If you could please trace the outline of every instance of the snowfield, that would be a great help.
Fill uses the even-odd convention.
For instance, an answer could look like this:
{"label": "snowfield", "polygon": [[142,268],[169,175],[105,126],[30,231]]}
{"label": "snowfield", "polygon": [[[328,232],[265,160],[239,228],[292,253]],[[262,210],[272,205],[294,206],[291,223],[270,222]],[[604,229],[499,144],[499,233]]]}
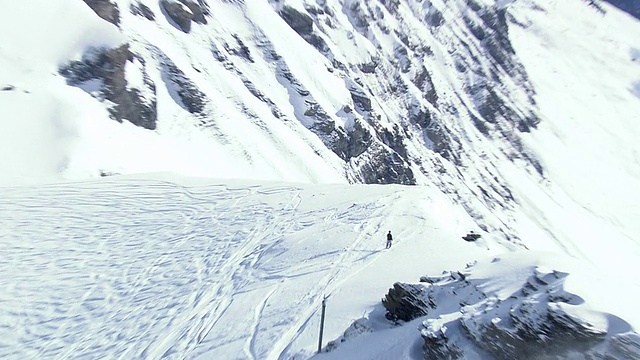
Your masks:
{"label": "snowfield", "polygon": [[[336,338],[352,321],[381,306],[378,300],[395,280],[415,281],[420,275],[457,263],[461,266],[481,254],[501,249],[488,238],[476,244],[466,243],[458,236],[474,225],[461,209],[450,205],[437,193],[423,188],[391,186],[301,185],[183,179],[163,175],[157,177],[115,177],[89,182],[64,183],[30,187],[6,187],[0,189],[0,274],[0,358],[212,358],[279,359],[301,354],[310,355],[316,347],[319,324],[318,310],[323,295],[329,295],[326,340]],[[397,239],[392,249],[384,251],[384,234],[392,229]]]}
{"label": "snowfield", "polygon": [[[615,334],[630,331],[640,325],[635,300],[640,292],[637,280],[624,273],[611,275],[587,263],[548,253],[531,252],[509,257],[499,240],[486,233],[476,242],[466,242],[459,237],[476,226],[460,206],[450,204],[444,195],[428,187],[353,185],[315,185],[184,178],[167,173],[142,176],[115,176],[92,181],[0,188],[0,274],[0,357],[15,359],[31,358],[306,359],[317,350],[321,300],[328,295],[327,318],[323,346],[334,339],[352,340],[319,358],[417,359],[423,351],[417,322],[398,327],[385,319],[381,299],[395,281],[415,282],[424,275],[465,269],[469,263],[487,262],[470,274],[484,291],[505,300],[524,286],[532,267],[543,267],[538,272],[564,271],[580,281],[564,281],[564,289],[580,299],[576,314]],[[445,323],[461,316],[455,307],[447,305],[434,313]],[[459,304],[465,295],[442,291],[444,304]],[[359,331],[351,330],[345,338],[341,335],[356,319],[370,335],[358,337]],[[385,234],[390,229],[396,238],[391,249],[385,250]],[[467,354],[479,353],[465,340]],[[607,326],[606,317],[619,320]]]}
{"label": "snowfield", "polygon": [[[581,0],[478,1],[508,8],[509,39],[530,80],[540,125],[522,134],[522,155],[504,139],[484,137],[471,123],[453,116],[451,136],[473,149],[461,164],[441,157],[425,135],[398,138],[425,167],[417,180],[420,186],[349,185],[349,166],[306,127],[302,93],[310,92],[340,125],[354,126],[337,114],[353,102],[338,71],[330,72],[329,62],[281,20],[271,1],[210,1],[209,25],[195,25],[190,35],[172,26],[157,1],[146,1],[158,18],[153,22],[130,11],[133,0],[119,0],[123,25],[119,28],[101,19],[81,0],[55,0],[45,6],[34,0],[21,0],[0,16],[0,359],[266,359],[423,359],[423,335],[445,333],[471,359],[493,358],[474,345],[462,328],[465,321],[478,337],[484,324],[505,324],[510,312],[494,307],[483,296],[519,309],[553,310],[618,343],[637,359],[640,353],[637,264],[640,257],[640,28],[638,21],[606,4],[599,8]],[[97,48],[116,48],[127,41],[143,59],[126,64],[128,85],[141,87],[145,74],[157,84],[158,128],[153,131],[109,119],[108,104],[91,96],[92,80],[74,88],[59,72],[61,67]],[[438,294],[441,306],[433,314],[396,325],[387,319],[381,301],[396,281],[415,285],[423,277],[462,274],[481,291],[464,298],[459,290],[465,281],[445,276],[426,290]],[[380,1],[331,0],[339,27],[327,26],[338,61],[353,65],[369,63],[379,49],[352,26],[347,9],[366,2],[384,8]],[[447,41],[427,60],[444,106],[439,111],[462,105],[457,89],[469,85],[452,63]],[[162,76],[166,58],[180,66],[211,100],[205,115],[190,114],[175,98],[176,86]],[[462,21],[456,9],[467,9],[467,1],[403,2],[404,18],[410,19],[407,4],[419,15],[435,6],[453,23]],[[225,47],[242,39],[257,58],[253,66]],[[373,102],[401,120],[407,115],[393,98],[381,97]],[[317,355],[321,301],[328,295],[323,348],[330,351]],[[517,159],[524,154],[538,160],[543,171],[537,174]],[[285,110],[279,119],[257,94],[265,94]],[[304,87],[279,83],[290,71]],[[461,240],[471,229],[483,236],[476,243]],[[263,57],[272,51],[286,60],[278,65]],[[385,251],[385,233],[394,233],[394,247]],[[301,9],[313,1],[289,0],[285,3]],[[379,43],[381,51],[393,51],[397,42]],[[538,287],[531,298],[523,297],[532,281]],[[396,21],[388,15],[389,34],[395,36]],[[226,62],[213,57],[215,51],[230,54]],[[568,301],[549,299],[546,289]],[[472,34],[441,33],[463,39]],[[603,345],[598,351],[619,355]]]}

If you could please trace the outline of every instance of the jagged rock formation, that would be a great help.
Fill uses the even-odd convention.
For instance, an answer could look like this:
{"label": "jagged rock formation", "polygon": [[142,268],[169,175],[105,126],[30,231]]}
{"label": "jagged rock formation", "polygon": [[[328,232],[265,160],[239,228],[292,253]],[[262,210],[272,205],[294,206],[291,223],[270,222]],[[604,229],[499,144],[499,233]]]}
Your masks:
{"label": "jagged rock formation", "polygon": [[426,292],[424,286],[400,283],[395,283],[386,295],[382,302],[387,311],[385,315],[389,320],[396,321],[398,320],[409,321],[428,314],[428,309],[433,309],[436,305]]}
{"label": "jagged rock formation", "polygon": [[179,29],[186,33],[191,32],[191,25],[192,21],[201,24],[206,24],[207,21],[204,15],[208,13],[205,3],[202,2],[198,3],[192,0],[161,0],[160,3],[161,7],[169,18],[177,25]]}
{"label": "jagged rock formation", "polygon": [[[503,287],[508,288],[514,274],[502,280],[474,278],[472,266],[463,272],[445,272],[442,276],[421,278],[422,284],[412,284],[396,283],[382,302],[387,311],[387,319],[408,321],[425,316],[420,332],[424,342],[424,359],[457,359],[465,357],[465,351],[477,351],[469,347],[469,343],[496,359],[569,359],[578,354],[583,358],[601,358],[634,359],[640,356],[639,335],[627,325],[614,327],[592,321],[590,317],[585,317],[584,302],[580,296],[567,292],[564,288],[567,273],[537,267],[509,272],[517,273],[519,288],[504,293],[496,292],[494,284],[504,281]],[[610,322],[624,322],[619,319]],[[610,318],[615,319],[614,315],[608,314]]]}
{"label": "jagged rock formation", "polygon": [[[86,87],[88,79],[102,82],[101,88],[89,92],[109,106],[113,119],[126,120],[152,130],[157,122],[174,122],[176,112],[166,112],[171,119],[163,120],[154,109],[169,101],[186,111],[178,117],[189,124],[197,124],[203,133],[229,145],[221,125],[229,118],[244,117],[262,132],[270,127],[264,124],[278,124],[321,141],[323,150],[308,142],[313,151],[328,160],[334,154],[342,161],[340,170],[348,181],[358,183],[434,184],[468,211],[482,230],[492,232],[517,245],[521,245],[510,216],[500,216],[518,206],[509,185],[500,174],[499,162],[512,162],[538,182],[546,178],[543,167],[521,138],[540,123],[534,90],[510,40],[510,29],[527,26],[526,22],[511,13],[509,2],[484,2],[473,0],[447,0],[443,2],[386,0],[320,0],[302,5],[284,0],[270,2],[263,7],[246,1],[164,0],[138,0],[125,3],[130,13],[123,12],[124,1],[86,1],[105,20],[115,22],[127,39],[129,54],[121,48],[100,50],[105,56],[66,65],[61,71],[72,85]],[[477,148],[485,141],[496,142],[495,153],[488,154]],[[127,85],[126,73],[145,79],[143,84]],[[141,37],[140,20],[145,23],[143,28],[159,38],[155,39]],[[286,43],[295,43],[301,54],[288,54]],[[168,98],[156,94],[162,85],[167,87]],[[226,14],[232,14],[240,24],[227,23]],[[279,24],[276,33],[267,24]],[[127,63],[138,63],[124,72]],[[251,151],[235,149],[239,154]],[[93,75],[71,74],[75,71]]]}
{"label": "jagged rock formation", "polygon": [[[145,74],[145,59],[136,56],[130,50],[129,45],[126,44],[114,49],[99,49],[92,53],[86,54],[82,60],[73,62],[62,68],[60,72],[67,80],[70,85],[81,87],[99,99],[113,104],[109,109],[111,116],[116,120],[120,122],[127,120],[136,125],[151,130],[156,129],[157,112],[155,94],[155,83]],[[127,65],[132,66],[138,66],[144,76],[143,81],[143,88],[135,88],[130,86],[125,77],[125,69]]]}
{"label": "jagged rock formation", "polygon": [[131,13],[141,16],[145,17],[147,20],[154,21],[155,19],[155,13],[147,6],[144,3],[138,2],[134,3],[131,3],[130,8]]}

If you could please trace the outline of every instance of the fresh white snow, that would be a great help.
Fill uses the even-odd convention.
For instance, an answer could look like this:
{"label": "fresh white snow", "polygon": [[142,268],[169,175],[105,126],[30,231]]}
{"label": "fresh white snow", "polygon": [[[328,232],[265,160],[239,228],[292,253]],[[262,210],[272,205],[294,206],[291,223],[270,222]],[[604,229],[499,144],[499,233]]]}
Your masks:
{"label": "fresh white snow", "polygon": [[[492,212],[476,202],[473,210],[514,227],[522,243],[505,243],[503,234],[485,233],[477,243],[467,243],[459,237],[478,227],[468,211],[421,177],[421,187],[346,185],[345,164],[295,120],[304,109],[294,102],[281,122],[247,90],[240,79],[211,58],[211,48],[255,35],[287,57],[287,64],[324,107],[338,113],[350,95],[333,89],[342,79],[326,70],[326,59],[317,54],[275,15],[267,1],[247,1],[246,14],[228,2],[209,1],[217,18],[230,20],[225,24],[209,24],[220,32],[213,36],[197,25],[188,36],[174,30],[155,2],[148,2],[158,19],[152,23],[127,12],[130,1],[118,0],[125,25],[121,30],[97,17],[81,0],[46,2],[21,0],[0,14],[0,90],[0,118],[0,358],[92,358],[307,359],[316,351],[321,299],[329,295],[324,343],[338,338],[358,318],[374,332],[354,337],[317,359],[416,359],[421,357],[420,319],[396,328],[386,320],[380,300],[395,281],[416,282],[420,276],[464,269],[468,262],[479,261],[473,276],[486,277],[486,287],[502,295],[522,285],[518,273],[537,265],[570,272],[563,289],[586,300],[578,314],[603,327],[608,314],[624,320],[611,326],[639,328],[637,262],[640,257],[640,146],[637,140],[640,133],[640,27],[637,21],[604,4],[606,15],[578,0],[499,1],[521,26],[510,24],[510,38],[533,83],[542,123],[524,138],[545,169],[545,181],[532,177],[516,163],[498,160],[499,146],[469,134],[479,154],[496,161],[502,180],[509,185],[519,207]],[[80,88],[70,87],[57,72],[60,65],[80,57],[88,48],[114,47],[137,36],[153,40],[154,46],[133,42],[135,50],[156,61],[161,54],[208,80],[198,84],[214,102],[208,115],[219,120],[207,133],[197,128],[197,118],[169,100],[172,95],[155,67],[145,68],[157,86],[159,120],[156,132],[111,120],[104,106]],[[261,62],[242,70],[276,102],[289,99],[291,88],[275,87],[271,63]],[[340,53],[351,61],[367,62],[372,47],[357,33],[335,31],[336,41],[348,49]],[[436,86],[458,86],[456,75],[435,47]],[[132,62],[127,67],[128,85],[142,87],[141,62]],[[391,229],[396,239],[391,250],[384,250],[384,234]],[[253,118],[242,111],[237,99],[245,99]],[[94,179],[101,173],[139,174]],[[442,312],[440,321],[447,322],[459,314]],[[526,248],[535,251],[512,255],[502,253]],[[476,186],[469,178],[460,193]],[[394,43],[380,45],[389,52]],[[289,1],[301,9],[303,1]]]}
{"label": "fresh white snow", "polygon": [[[452,266],[462,266],[478,256],[502,250],[489,237],[476,244],[464,242],[458,235],[474,225],[463,210],[446,202],[439,192],[425,188],[393,186],[301,185],[179,178],[163,174],[145,177],[113,177],[98,181],[0,188],[0,222],[1,272],[0,357],[19,358],[119,357],[124,358],[229,358],[270,359],[312,353],[317,341],[319,305],[323,295],[330,295],[325,339],[336,338],[354,319],[380,307],[379,298],[394,281],[410,281],[426,273]],[[393,230],[396,240],[391,250],[384,250],[386,230]],[[441,214],[453,214],[446,221]]]}

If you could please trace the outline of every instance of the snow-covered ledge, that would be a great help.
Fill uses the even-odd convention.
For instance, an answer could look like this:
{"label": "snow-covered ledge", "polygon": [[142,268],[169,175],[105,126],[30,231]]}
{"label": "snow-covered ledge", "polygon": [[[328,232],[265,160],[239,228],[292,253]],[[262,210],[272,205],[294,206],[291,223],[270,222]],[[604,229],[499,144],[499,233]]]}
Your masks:
{"label": "snow-covered ledge", "polygon": [[385,317],[397,325],[385,328],[375,324],[375,316],[358,320],[341,338],[327,347],[324,359],[338,358],[353,351],[354,345],[368,344],[367,354],[430,359],[581,359],[585,358],[610,359],[640,359],[640,336],[636,330],[640,323],[636,304],[638,291],[631,282],[623,279],[630,274],[609,274],[568,257],[547,253],[523,252],[506,254],[470,264],[463,271],[445,271],[440,276],[423,276],[418,283],[395,283],[382,301],[386,312]]}
{"label": "snow-covered ledge", "polygon": [[[469,358],[489,356],[497,359],[542,358],[550,357],[571,358],[577,355],[597,358],[640,359],[640,337],[632,325],[637,319],[629,318],[635,300],[617,296],[616,290],[625,283],[612,284],[620,280],[585,271],[584,264],[577,264],[571,260],[548,254],[523,253],[506,255],[486,262],[471,264],[462,272],[446,272],[436,277],[423,277],[420,284],[395,284],[383,301],[390,319],[402,319],[407,313],[426,314],[419,329],[424,342],[425,358]],[[398,297],[411,306],[396,306]]]}

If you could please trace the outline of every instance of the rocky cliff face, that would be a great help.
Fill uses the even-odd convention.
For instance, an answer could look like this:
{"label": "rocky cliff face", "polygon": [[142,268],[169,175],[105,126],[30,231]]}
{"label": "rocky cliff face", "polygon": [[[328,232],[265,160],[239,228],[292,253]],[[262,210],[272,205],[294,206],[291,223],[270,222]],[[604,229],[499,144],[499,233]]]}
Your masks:
{"label": "rocky cliff face", "polygon": [[[272,137],[269,124],[277,124],[304,135],[314,152],[333,165],[338,157],[346,180],[357,183],[435,184],[472,214],[481,229],[493,232],[518,245],[519,238],[510,226],[510,216],[498,216],[516,205],[510,189],[498,170],[498,162],[511,162],[535,179],[544,180],[545,170],[521,138],[540,123],[534,89],[510,41],[510,28],[527,26],[510,13],[509,2],[488,2],[472,0],[421,1],[375,0],[271,1],[267,4],[242,1],[184,0],[85,1],[103,19],[116,25],[128,41],[116,49],[98,49],[78,61],[63,66],[60,71],[71,85],[82,87],[106,105],[115,121],[128,121],[148,129],[178,121],[197,128],[225,146],[235,143],[224,130],[228,118],[242,117]],[[486,141],[496,143],[491,154],[477,147]],[[251,157],[250,143],[233,150]],[[158,107],[172,108],[159,114]]]}
{"label": "rocky cliff face", "polygon": [[[481,352],[495,359],[554,359],[589,358],[634,359],[640,357],[639,335],[623,321],[611,314],[604,315],[610,319],[604,323],[596,321],[582,298],[565,290],[565,282],[569,274],[536,266],[525,270],[512,270],[506,279],[485,279],[473,276],[474,270],[472,266],[463,272],[448,272],[436,277],[423,277],[420,284],[396,283],[382,301],[387,311],[387,318],[397,321],[408,321],[418,318],[424,318],[420,330],[424,343],[424,359],[461,359]],[[496,285],[512,288],[506,293],[495,292]],[[514,278],[518,278],[515,284],[509,284]]]}

